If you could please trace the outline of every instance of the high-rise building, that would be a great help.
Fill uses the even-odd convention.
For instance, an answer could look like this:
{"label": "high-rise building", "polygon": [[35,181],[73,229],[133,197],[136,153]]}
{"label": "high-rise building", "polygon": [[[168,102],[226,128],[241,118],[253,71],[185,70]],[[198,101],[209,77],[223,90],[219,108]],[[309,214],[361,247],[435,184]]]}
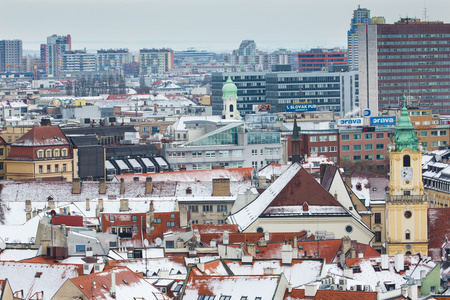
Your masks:
{"label": "high-rise building", "polygon": [[333,65],[347,65],[348,61],[347,52],[341,49],[311,49],[310,51],[298,53],[298,71],[300,72],[323,71],[327,70],[328,66]]}
{"label": "high-rise building", "polygon": [[21,72],[22,58],[23,53],[22,48],[22,40],[0,40],[0,72]]}
{"label": "high-rise building", "polygon": [[348,58],[350,69],[353,70],[358,68],[358,37],[357,33],[358,29],[358,25],[367,25],[371,24],[370,10],[362,8],[358,4],[358,9],[353,11],[353,17],[351,20],[351,25],[350,29],[347,34],[348,46]]}
{"label": "high-rise building", "polygon": [[124,68],[124,64],[130,63],[132,60],[132,54],[126,49],[113,49],[103,50],[97,50],[97,67],[98,71],[122,71]]}
{"label": "high-rise building", "polygon": [[174,68],[174,53],[172,49],[141,49],[139,57],[140,67],[140,74],[161,74],[169,71]]}
{"label": "high-rise building", "polygon": [[449,74],[450,66],[450,25],[442,22],[422,22],[418,19],[403,18],[398,22],[391,24],[384,24],[362,25],[358,27],[360,89],[360,106],[362,110],[369,109],[372,115],[376,115],[379,110],[388,107],[401,107],[403,95],[410,99],[420,100],[420,106],[432,108],[434,113],[445,114],[450,114],[450,78]]}
{"label": "high-rise building", "polygon": [[47,74],[52,75],[56,77],[59,76],[60,66],[60,55],[67,51],[71,51],[71,35],[63,36],[58,36],[55,34],[47,38],[47,44],[41,44],[40,50],[41,56],[41,67]]}
{"label": "high-rise building", "polygon": [[97,70],[97,66],[96,55],[91,53],[88,53],[84,50],[77,50],[73,51],[66,51],[59,55],[59,75],[74,73],[75,72],[92,72]]}
{"label": "high-rise building", "polygon": [[264,52],[257,50],[255,40],[243,40],[240,45],[239,49],[233,51],[231,54],[224,57],[225,62],[229,63],[231,65],[236,65],[243,66],[244,71],[257,71],[268,70],[268,54]]}

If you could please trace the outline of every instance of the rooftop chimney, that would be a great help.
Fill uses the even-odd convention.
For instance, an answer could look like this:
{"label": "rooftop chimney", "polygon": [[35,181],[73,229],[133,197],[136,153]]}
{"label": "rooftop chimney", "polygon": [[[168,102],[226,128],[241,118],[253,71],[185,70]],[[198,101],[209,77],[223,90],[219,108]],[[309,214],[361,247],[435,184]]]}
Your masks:
{"label": "rooftop chimney", "polygon": [[26,200],[25,203],[25,212],[31,212],[32,210],[32,205],[31,200]]}
{"label": "rooftop chimney", "polygon": [[75,194],[81,194],[81,179],[79,178],[74,178],[73,181],[73,188],[72,193]]}
{"label": "rooftop chimney", "polygon": [[99,185],[99,194],[106,194],[106,181],[103,177],[101,180],[100,178]]}
{"label": "rooftop chimney", "polygon": [[90,211],[90,199],[87,198],[86,201],[86,211]]}
{"label": "rooftop chimney", "polygon": [[252,243],[248,243],[247,246],[247,252],[254,257],[256,256],[256,244]]}
{"label": "rooftop chimney", "polygon": [[344,236],[341,240],[341,251],[344,255],[345,254],[350,250],[351,244],[351,240],[349,236]]}
{"label": "rooftop chimney", "polygon": [[116,280],[114,271],[112,271],[111,276],[111,295],[114,299],[116,296]]}
{"label": "rooftop chimney", "polygon": [[103,200],[101,197],[99,200],[98,198],[98,207],[100,212],[103,212],[104,209]]}
{"label": "rooftop chimney", "polygon": [[120,199],[120,212],[124,212],[129,211],[129,200],[127,199]]}
{"label": "rooftop chimney", "polygon": [[216,179],[212,179],[213,189],[213,195],[211,196],[230,196],[230,179],[228,178],[214,178]]}
{"label": "rooftop chimney", "polygon": [[404,271],[404,254],[397,253],[394,257],[394,264],[396,272]]}
{"label": "rooftop chimney", "polygon": [[291,265],[292,261],[293,251],[292,247],[290,244],[286,244],[282,246],[282,264],[285,265]]}
{"label": "rooftop chimney", "polygon": [[121,178],[120,181],[120,194],[124,194],[125,192],[125,182],[124,178]]}
{"label": "rooftop chimney", "polygon": [[153,189],[152,182],[152,177],[148,177],[146,178],[145,187],[145,193],[147,194],[151,194]]}

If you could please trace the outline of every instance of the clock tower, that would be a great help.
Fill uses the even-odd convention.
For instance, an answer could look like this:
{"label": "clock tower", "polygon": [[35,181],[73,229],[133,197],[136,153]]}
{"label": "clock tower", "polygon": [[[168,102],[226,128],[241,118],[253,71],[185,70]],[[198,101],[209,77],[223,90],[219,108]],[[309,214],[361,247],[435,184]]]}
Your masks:
{"label": "clock tower", "polygon": [[222,114],[224,119],[233,119],[240,120],[241,118],[240,114],[237,108],[237,87],[233,82],[230,76],[229,76],[227,80],[222,89],[223,97],[222,95],[223,105],[223,110]]}
{"label": "clock tower", "polygon": [[428,249],[427,224],[427,195],[425,194],[422,179],[422,147],[418,140],[410,119],[408,112],[404,104],[399,118],[395,134],[389,147],[390,171],[389,193],[386,196],[386,254],[393,255],[397,253],[406,254],[412,254],[421,253],[421,255],[427,255]]}

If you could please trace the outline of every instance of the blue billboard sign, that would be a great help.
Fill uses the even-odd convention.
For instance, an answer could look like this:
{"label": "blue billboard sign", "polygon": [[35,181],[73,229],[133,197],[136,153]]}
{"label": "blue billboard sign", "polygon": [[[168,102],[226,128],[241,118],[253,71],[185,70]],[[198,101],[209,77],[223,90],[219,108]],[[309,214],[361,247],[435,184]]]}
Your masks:
{"label": "blue billboard sign", "polygon": [[290,105],[286,105],[286,112],[298,112],[313,111],[317,111],[317,105],[315,104],[294,104]]}
{"label": "blue billboard sign", "polygon": [[371,117],[370,120],[370,125],[396,125],[396,117],[394,116],[390,116],[388,117]]}

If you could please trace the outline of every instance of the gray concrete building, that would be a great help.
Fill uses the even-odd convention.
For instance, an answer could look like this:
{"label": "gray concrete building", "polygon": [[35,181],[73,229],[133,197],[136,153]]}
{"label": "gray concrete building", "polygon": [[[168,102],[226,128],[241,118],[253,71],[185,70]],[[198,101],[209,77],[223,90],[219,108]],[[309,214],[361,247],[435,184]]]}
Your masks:
{"label": "gray concrete building", "polygon": [[0,72],[20,72],[21,70],[23,52],[22,47],[22,40],[0,40]]}

